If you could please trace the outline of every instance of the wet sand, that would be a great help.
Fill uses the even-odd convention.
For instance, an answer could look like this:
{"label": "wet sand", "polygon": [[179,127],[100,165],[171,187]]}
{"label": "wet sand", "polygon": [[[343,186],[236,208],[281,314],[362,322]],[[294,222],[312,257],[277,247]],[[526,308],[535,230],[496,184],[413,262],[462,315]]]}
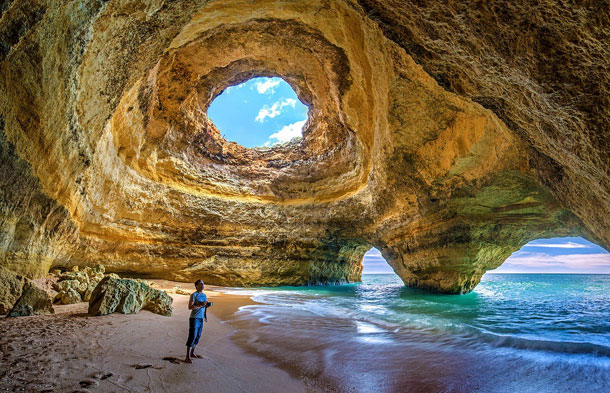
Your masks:
{"label": "wet sand", "polygon": [[[135,315],[112,314],[100,317],[92,317],[87,314],[87,303],[56,307],[56,315],[10,318],[0,317],[0,392],[176,392],[180,391],[203,392],[299,392],[313,391],[304,382],[260,358],[247,353],[234,344],[231,338],[233,327],[225,322],[240,306],[253,304],[249,297],[223,294],[210,287],[204,291],[215,305],[208,310],[208,319],[197,351],[203,358],[193,360],[193,364],[184,363],[189,312],[187,308],[188,296],[174,294],[174,313],[172,317],[166,317],[143,311]],[[177,284],[190,291],[191,283],[178,283],[154,279],[158,288],[172,288]]]}

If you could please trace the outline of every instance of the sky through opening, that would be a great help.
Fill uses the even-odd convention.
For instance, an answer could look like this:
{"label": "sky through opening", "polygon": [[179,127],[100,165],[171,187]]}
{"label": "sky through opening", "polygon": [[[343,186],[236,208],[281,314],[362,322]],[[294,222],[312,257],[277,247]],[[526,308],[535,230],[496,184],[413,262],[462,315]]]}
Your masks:
{"label": "sky through opening", "polygon": [[610,254],[603,248],[581,237],[565,237],[563,238],[539,239],[529,242],[518,251],[512,254],[499,268],[488,272],[492,273],[557,273],[610,274]]}
{"label": "sky through opening", "polygon": [[289,84],[279,77],[268,78],[258,77],[228,88],[213,100],[208,110],[208,116],[219,130],[226,140],[235,142],[245,147],[271,147],[276,145],[298,140],[302,137],[302,129],[307,119],[308,107],[301,102]]}
{"label": "sky through opening", "polygon": [[362,274],[395,274],[391,267],[388,264],[381,254],[379,250],[375,248],[371,248],[370,250],[366,252],[363,258],[363,269]]}
{"label": "sky through opening", "polygon": [[[487,272],[491,273],[550,273],[593,274],[610,274],[610,254],[603,248],[580,237],[566,237],[564,238],[538,239],[530,242],[514,253],[498,268]],[[377,248],[373,248],[365,254],[363,261],[363,274],[390,274],[394,273]]]}

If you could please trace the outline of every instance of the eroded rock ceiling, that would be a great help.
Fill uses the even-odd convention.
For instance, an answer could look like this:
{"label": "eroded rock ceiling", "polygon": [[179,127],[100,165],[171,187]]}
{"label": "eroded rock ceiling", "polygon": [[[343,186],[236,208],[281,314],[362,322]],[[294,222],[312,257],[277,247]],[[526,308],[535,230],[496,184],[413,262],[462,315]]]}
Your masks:
{"label": "eroded rock ceiling", "polygon": [[[486,270],[493,269],[527,242],[540,237],[582,235],[606,247],[610,244],[610,119],[609,10],[587,3],[572,7],[549,2],[483,2],[469,5],[392,1],[79,1],[69,2],[15,0],[0,4],[0,158],[0,265],[31,277],[46,274],[50,267],[104,264],[108,270],[175,279],[201,278],[214,285],[295,285],[355,281],[360,278],[362,255],[376,246],[407,285],[451,293],[464,293],[475,287]],[[279,76],[288,81],[310,110],[302,141],[283,147],[249,149],[224,140],[205,114],[210,103],[223,89],[257,76]]]}

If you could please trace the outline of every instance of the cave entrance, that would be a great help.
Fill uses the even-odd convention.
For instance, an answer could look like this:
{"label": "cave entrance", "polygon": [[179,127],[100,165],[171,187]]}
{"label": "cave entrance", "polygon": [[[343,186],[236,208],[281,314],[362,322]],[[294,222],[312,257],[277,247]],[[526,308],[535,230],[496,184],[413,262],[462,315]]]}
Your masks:
{"label": "cave entrance", "polygon": [[498,268],[486,273],[528,273],[583,274],[610,274],[610,253],[600,246],[580,237],[559,237],[561,238],[539,239],[529,242],[518,251],[514,253]]}
{"label": "cave entrance", "polygon": [[363,268],[362,275],[393,275],[398,277],[392,268],[387,262],[384,258],[379,250],[373,247],[364,254],[362,262]]}
{"label": "cave entrance", "polygon": [[226,140],[235,142],[247,148],[264,147],[271,147],[300,141],[302,137],[302,130],[307,120],[308,114],[308,107],[302,103],[290,85],[280,77],[257,77],[240,84],[229,87],[213,100],[208,109],[208,116]]}

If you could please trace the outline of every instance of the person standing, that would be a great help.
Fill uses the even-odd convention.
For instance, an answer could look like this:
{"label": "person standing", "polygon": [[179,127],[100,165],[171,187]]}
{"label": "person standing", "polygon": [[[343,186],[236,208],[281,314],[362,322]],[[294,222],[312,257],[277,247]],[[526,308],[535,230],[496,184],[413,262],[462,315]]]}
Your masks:
{"label": "person standing", "polygon": [[202,331],[204,320],[207,321],[205,313],[208,303],[206,294],[204,292],[203,294],[204,284],[202,280],[197,280],[195,283],[196,292],[191,294],[188,305],[188,308],[191,312],[189,320],[189,334],[186,344],[187,348],[185,362],[188,363],[192,363],[191,358],[202,358],[202,356],[195,353],[195,349],[200,339]]}

